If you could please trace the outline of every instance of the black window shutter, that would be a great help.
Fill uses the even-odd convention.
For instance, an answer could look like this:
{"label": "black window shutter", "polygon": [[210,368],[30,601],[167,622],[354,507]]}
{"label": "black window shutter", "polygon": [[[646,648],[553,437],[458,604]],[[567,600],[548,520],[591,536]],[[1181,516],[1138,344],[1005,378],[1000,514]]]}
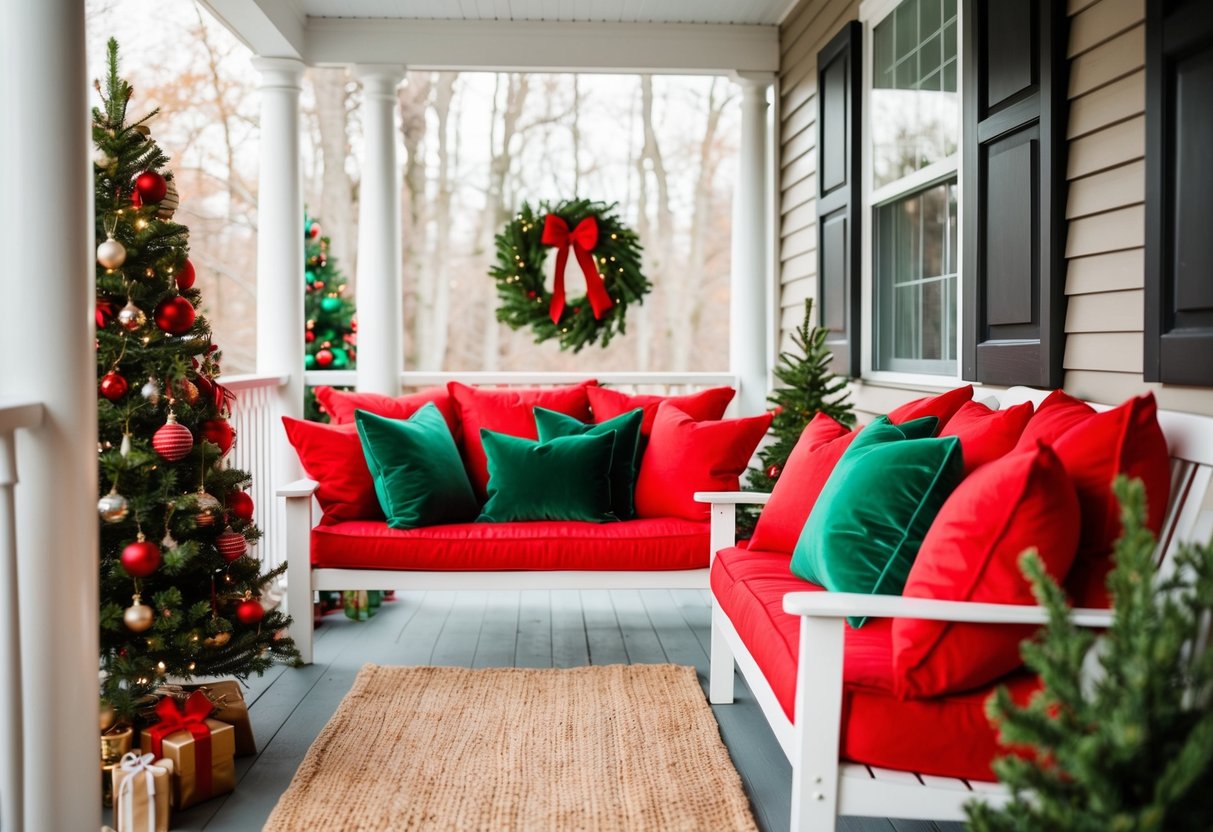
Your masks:
{"label": "black window shutter", "polygon": [[817,55],[818,145],[817,251],[818,305],[821,325],[831,330],[826,343],[833,353],[832,371],[843,376],[858,377],[860,373],[860,241],[861,193],[860,189],[861,141],[860,109],[862,76],[861,55],[862,27],[856,20],[844,26]]}
{"label": "black window shutter", "polygon": [[1065,308],[1065,239],[1066,3],[1049,0],[964,0],[963,66],[963,313],[962,374],[965,379],[1000,385],[1061,386]]}
{"label": "black window shutter", "polygon": [[1185,3],[1148,0],[1147,25],[1145,311],[1144,376],[1146,381],[1213,386],[1213,235],[1210,231],[1210,194],[1213,189],[1213,17],[1206,0],[1191,0]]}

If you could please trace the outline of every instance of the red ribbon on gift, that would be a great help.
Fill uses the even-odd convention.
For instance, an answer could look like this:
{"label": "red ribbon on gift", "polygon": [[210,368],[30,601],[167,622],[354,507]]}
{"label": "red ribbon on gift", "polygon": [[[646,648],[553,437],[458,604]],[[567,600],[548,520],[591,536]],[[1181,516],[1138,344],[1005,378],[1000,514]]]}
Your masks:
{"label": "red ribbon on gift", "polygon": [[211,732],[206,720],[212,711],[214,705],[201,690],[195,690],[186,701],[184,709],[179,708],[172,696],[165,696],[154,706],[160,721],[148,729],[152,747],[150,751],[157,760],[163,756],[163,739],[177,731],[188,730],[195,740],[195,781],[198,792],[205,799],[212,795],[212,753]]}
{"label": "red ribbon on gift", "polygon": [[548,214],[545,218],[541,243],[558,248],[553,296],[550,308],[551,321],[558,324],[566,304],[564,275],[570,244],[586,278],[587,297],[593,310],[595,319],[599,319],[613,304],[590,253],[597,244],[598,230],[596,218],[592,216],[585,217],[571,232],[566,220],[554,214]]}

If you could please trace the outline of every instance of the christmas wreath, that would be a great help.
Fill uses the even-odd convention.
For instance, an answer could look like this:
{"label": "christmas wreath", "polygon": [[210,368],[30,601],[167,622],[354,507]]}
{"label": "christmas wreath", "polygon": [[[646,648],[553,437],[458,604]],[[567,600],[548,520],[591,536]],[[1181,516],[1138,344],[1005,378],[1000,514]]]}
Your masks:
{"label": "christmas wreath", "polygon": [[[652,287],[641,271],[641,247],[636,233],[622,223],[615,212],[616,205],[580,199],[564,201],[552,207],[542,202],[533,209],[527,202],[496,238],[497,262],[489,273],[496,281],[500,302],[496,317],[514,329],[533,328],[536,343],[556,338],[561,348],[577,352],[591,343],[606,346],[616,333],[626,333],[626,313],[629,303],[640,303]],[[586,292],[584,297],[566,298],[565,269],[579,269],[585,278]],[[546,286],[544,260],[553,248],[556,253],[554,284],[550,292]],[[570,249],[577,263],[568,264]]]}

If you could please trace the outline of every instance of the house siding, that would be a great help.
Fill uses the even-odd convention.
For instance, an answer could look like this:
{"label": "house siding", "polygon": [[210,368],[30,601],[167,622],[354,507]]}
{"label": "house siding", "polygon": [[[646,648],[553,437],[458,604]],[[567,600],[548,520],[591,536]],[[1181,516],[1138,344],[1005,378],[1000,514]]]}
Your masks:
{"label": "house siding", "polygon": [[[1143,382],[1145,133],[1145,0],[1068,0],[1069,40],[1067,199],[1065,388],[1074,396],[1112,404],[1148,389],[1154,391],[1162,408],[1213,415],[1213,390]],[[845,21],[858,17],[858,3],[847,0],[802,0],[781,24],[780,104],[781,192],[780,344],[789,347],[791,332],[800,322],[804,299],[816,293],[816,95],[815,54]],[[928,390],[919,386],[853,382],[852,397],[860,414],[880,414]]]}

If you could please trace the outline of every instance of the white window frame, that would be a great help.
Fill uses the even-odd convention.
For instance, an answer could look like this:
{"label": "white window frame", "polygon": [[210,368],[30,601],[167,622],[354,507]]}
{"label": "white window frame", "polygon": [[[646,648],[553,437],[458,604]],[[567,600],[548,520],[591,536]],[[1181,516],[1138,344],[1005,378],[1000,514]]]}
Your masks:
{"label": "white window frame", "polygon": [[[902,0],[862,0],[858,16],[863,28],[861,176],[862,209],[861,236],[861,314],[860,339],[862,380],[875,383],[903,385],[916,388],[953,389],[969,383],[962,378],[964,286],[962,271],[964,261],[963,118],[962,114],[956,154],[952,158],[937,161],[894,182],[877,189],[873,187],[871,112],[870,104],[873,79],[873,28],[895,10]],[[875,369],[875,322],[873,229],[877,207],[939,180],[950,178],[954,171],[957,182],[957,296],[954,332],[956,340],[956,373],[951,375]],[[963,2],[957,1],[957,96],[964,102],[963,49]]]}

